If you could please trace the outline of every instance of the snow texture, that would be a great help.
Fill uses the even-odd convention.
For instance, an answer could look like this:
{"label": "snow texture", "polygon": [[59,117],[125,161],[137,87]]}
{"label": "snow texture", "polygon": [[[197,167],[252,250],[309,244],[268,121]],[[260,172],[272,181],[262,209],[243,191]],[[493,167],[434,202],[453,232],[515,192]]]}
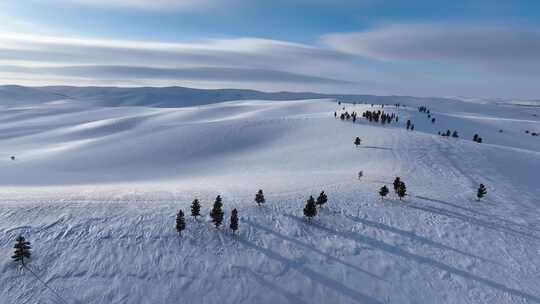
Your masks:
{"label": "snow texture", "polygon": [[[540,138],[530,134],[540,131],[540,108],[532,103],[442,98],[351,96],[342,98],[369,104],[338,104],[331,96],[313,96],[307,93],[281,93],[272,100],[262,100],[267,93],[233,93],[197,90],[179,94],[184,88],[148,88],[126,89],[56,87],[36,88],[0,86],[0,303],[440,303],[540,303]],[[403,104],[399,109],[388,105],[383,110],[399,114],[399,123],[383,126],[360,119],[355,123],[334,118],[334,111],[380,110],[369,103]],[[10,258],[18,234],[32,242],[32,257],[21,270]],[[302,211],[308,197],[326,191],[329,201],[312,221],[305,221]],[[226,221],[220,229],[214,228],[208,215],[217,194],[222,195]],[[407,184],[408,196],[401,202],[393,192],[392,181],[398,175]],[[175,215],[179,208],[185,211],[187,228],[180,238],[175,229]],[[231,209],[239,209],[239,231],[235,236],[228,228]],[[201,201],[201,218],[191,219],[189,208],[194,197]],[[475,199],[479,183],[485,184],[489,193],[480,202]],[[259,207],[253,200],[258,189],[264,189],[266,203]],[[416,108],[426,104],[436,120],[435,124]],[[460,138],[442,138],[437,131],[457,130]],[[377,194],[384,184],[392,191],[383,201]],[[410,118],[416,131],[406,131],[404,124]],[[484,139],[482,144],[471,141],[476,132]],[[357,135],[363,140],[357,149],[352,142]],[[365,177],[356,179],[361,169]]]}

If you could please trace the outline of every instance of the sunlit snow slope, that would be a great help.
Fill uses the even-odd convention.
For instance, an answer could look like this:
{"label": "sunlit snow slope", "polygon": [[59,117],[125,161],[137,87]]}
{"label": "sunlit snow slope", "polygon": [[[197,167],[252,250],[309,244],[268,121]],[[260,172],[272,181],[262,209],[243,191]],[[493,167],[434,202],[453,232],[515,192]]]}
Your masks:
{"label": "sunlit snow slope", "polygon": [[[400,109],[387,105],[383,110],[399,114],[400,123],[383,126],[360,119],[355,124],[334,118],[333,112],[344,107],[349,111],[379,110],[380,106],[344,104],[339,107],[333,99],[282,101],[249,100],[212,103],[189,107],[108,106],[43,92],[6,100],[0,111],[0,303],[540,303],[540,139],[524,132],[540,132],[539,107],[463,100],[438,99],[386,98],[388,104],[405,103]],[[33,255],[26,269],[20,269],[10,259],[14,240],[20,233],[33,243]],[[202,201],[204,218],[187,219],[187,229],[180,238],[174,229],[175,214],[181,207],[189,216],[189,205],[196,196]],[[302,209],[309,195],[317,195],[324,189],[330,200],[311,223],[303,219]],[[397,175],[406,182],[409,195],[401,202],[392,193],[383,201],[378,196],[379,187],[390,184]],[[207,215],[217,194],[223,195],[226,226],[215,230]],[[240,211],[240,230],[237,236],[228,231],[228,216],[234,207]],[[489,195],[479,203],[474,199],[479,183],[487,185]],[[265,191],[267,203],[260,208],[252,200],[259,187]],[[426,104],[438,121],[434,124],[415,108]],[[441,138],[437,131],[458,130],[460,138]],[[410,118],[416,126],[413,132],[404,130],[404,122]],[[475,132],[485,140],[481,145],[470,140]],[[362,137],[362,146],[355,149],[352,139]],[[358,170],[365,172],[362,181],[357,180]],[[31,269],[48,287],[32,276]],[[377,97],[358,101],[373,102]]]}

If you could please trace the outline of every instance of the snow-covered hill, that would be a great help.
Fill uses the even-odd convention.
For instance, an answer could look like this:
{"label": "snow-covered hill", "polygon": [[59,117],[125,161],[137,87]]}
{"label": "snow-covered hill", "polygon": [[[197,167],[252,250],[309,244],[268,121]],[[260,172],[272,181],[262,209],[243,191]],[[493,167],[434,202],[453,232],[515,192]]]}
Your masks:
{"label": "snow-covered hill", "polygon": [[[6,303],[314,303],[540,303],[540,189],[537,184],[540,168],[540,138],[530,134],[540,131],[540,108],[456,99],[356,96],[358,102],[402,103],[402,107],[385,106],[384,110],[398,114],[400,123],[383,126],[360,119],[355,123],[334,119],[334,111],[357,111],[380,109],[369,104],[337,104],[334,99],[275,100],[215,99],[213,94],[184,101],[139,95],[135,89],[117,89],[130,96],[122,99],[94,88],[30,88],[10,87],[9,95],[0,94],[4,106],[0,111],[0,252],[0,300]],[[178,237],[173,224],[178,208],[189,214],[189,205],[196,196],[202,201],[202,213],[207,215],[217,194],[224,198],[226,225],[232,208],[240,210],[240,232],[235,236],[225,227],[215,230],[207,216],[196,220],[189,218],[184,236]],[[36,279],[27,269],[20,270],[9,258],[15,238],[21,233],[33,243],[33,255],[28,265],[57,295]],[[317,195],[324,189],[330,201],[310,224],[303,219],[302,209],[309,195]],[[397,175],[406,182],[409,195],[401,202],[392,194],[383,201],[378,196],[379,187],[390,184]],[[478,184],[485,183],[489,194],[482,202],[474,201]],[[252,201],[258,188],[264,189],[267,202],[260,208]],[[436,119],[434,125],[416,106],[427,105]],[[457,130],[461,138],[441,138],[437,131]],[[409,118],[415,125],[415,131],[405,131],[404,122]],[[481,145],[470,140],[476,132],[484,139]],[[362,146],[355,149],[352,139],[362,137]],[[365,173],[361,182],[356,177],[359,169]]]}

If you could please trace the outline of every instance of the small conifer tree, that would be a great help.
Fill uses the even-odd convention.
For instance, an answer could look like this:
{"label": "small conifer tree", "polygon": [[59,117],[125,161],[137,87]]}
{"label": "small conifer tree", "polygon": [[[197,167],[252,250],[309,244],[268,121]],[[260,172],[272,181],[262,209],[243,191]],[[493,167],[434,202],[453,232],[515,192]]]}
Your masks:
{"label": "small conifer tree", "polygon": [[221,225],[223,221],[224,213],[222,210],[222,199],[220,195],[219,194],[216,198],[212,209],[210,215],[215,226],[217,229]]}
{"label": "small conifer tree", "polygon": [[233,232],[234,233],[238,230],[239,226],[238,219],[238,213],[236,208],[234,209],[233,209],[231,213],[230,224],[230,228]]}
{"label": "small conifer tree", "polygon": [[31,246],[30,242],[25,240],[26,239],[22,236],[18,236],[16,239],[16,243],[14,246],[15,250],[13,255],[12,258],[15,262],[20,262],[23,267],[25,266],[25,259],[26,259],[30,258],[31,254],[30,249],[31,251]]}
{"label": "small conifer tree", "polygon": [[316,203],[319,207],[320,209],[328,200],[328,198],[324,191],[322,191],[316,201]]}
{"label": "small conifer tree", "polygon": [[393,183],[393,187],[396,194],[398,193],[399,186],[401,182],[400,177],[396,177]]}
{"label": "small conifer tree", "polygon": [[191,206],[191,215],[196,218],[198,217],[196,216],[200,216],[200,210],[201,208],[200,203],[198,199],[194,199]]}
{"label": "small conifer tree", "polygon": [[310,195],[309,199],[308,199],[303,211],[304,212],[304,216],[308,218],[308,220],[317,215],[317,210],[315,200],[312,195],[311,197]]}
{"label": "small conifer tree", "polygon": [[358,137],[357,136],[354,142],[354,143],[356,146],[357,148],[361,143],[361,139]]}
{"label": "small conifer tree", "polygon": [[487,189],[485,188],[484,184],[480,184],[480,185],[477,191],[477,200],[480,201],[480,199],[484,197],[487,193]]}
{"label": "small conifer tree", "polygon": [[185,230],[186,226],[184,215],[184,212],[181,210],[179,210],[176,217],[176,229],[179,235],[181,235],[182,231]]}
{"label": "small conifer tree", "polygon": [[259,189],[255,197],[255,201],[259,206],[265,203],[265,199],[264,194],[262,189]]}
{"label": "small conifer tree", "polygon": [[399,197],[400,200],[407,195],[406,192],[407,191],[406,186],[404,182],[400,182],[397,193]]}
{"label": "small conifer tree", "polygon": [[379,193],[379,194],[381,197],[381,199],[385,199],[383,198],[389,193],[389,189],[388,189],[385,184],[384,186],[380,188]]}

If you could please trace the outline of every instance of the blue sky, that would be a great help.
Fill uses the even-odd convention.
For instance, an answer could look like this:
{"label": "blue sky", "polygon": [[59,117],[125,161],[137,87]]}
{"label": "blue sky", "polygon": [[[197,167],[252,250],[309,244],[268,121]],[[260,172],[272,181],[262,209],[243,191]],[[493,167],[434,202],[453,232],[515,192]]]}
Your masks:
{"label": "blue sky", "polygon": [[347,93],[396,94],[424,96],[453,96],[539,98],[540,62],[540,1],[497,1],[333,0],[280,0],[268,1],[234,0],[8,0],[0,3],[0,83],[31,85],[67,84],[73,85],[160,86],[178,85],[205,88],[237,87],[271,91],[284,90]]}

